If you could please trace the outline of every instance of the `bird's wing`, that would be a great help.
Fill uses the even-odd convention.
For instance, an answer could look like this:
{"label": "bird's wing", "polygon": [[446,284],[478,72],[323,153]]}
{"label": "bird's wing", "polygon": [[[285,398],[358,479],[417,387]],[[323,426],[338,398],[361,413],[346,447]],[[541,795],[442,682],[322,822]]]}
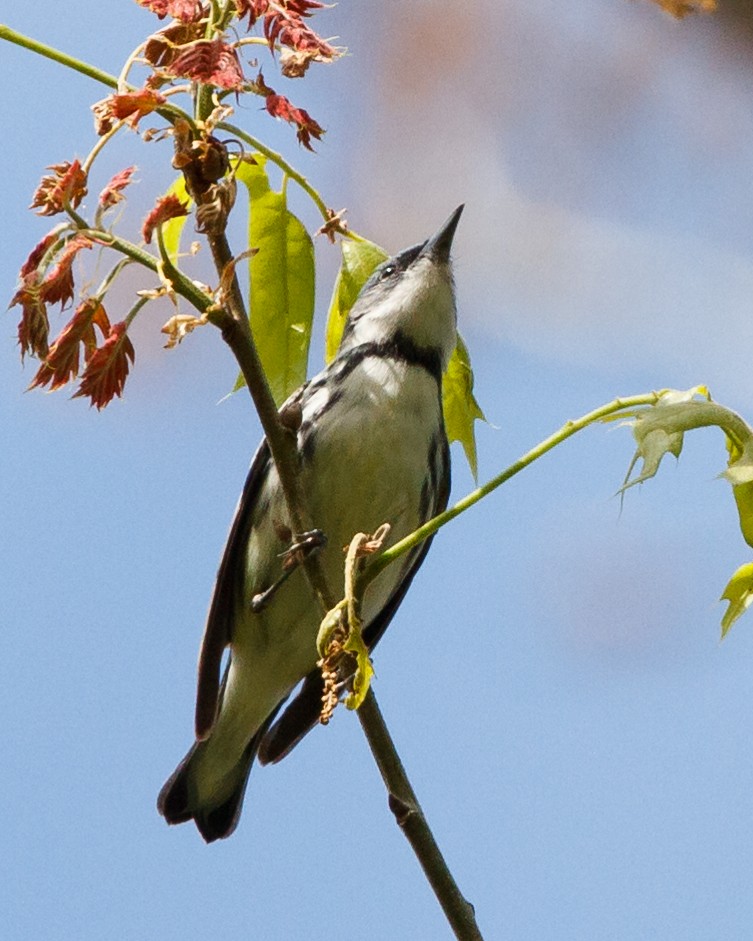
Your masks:
{"label": "bird's wing", "polygon": [[265,439],[257,451],[251,465],[233,521],[218,572],[203,638],[199,660],[195,722],[196,737],[200,740],[206,738],[214,725],[218,704],[220,684],[220,668],[224,651],[232,639],[234,609],[237,602],[238,581],[245,565],[244,556],[248,544],[253,515],[253,508],[271,465],[268,445]]}

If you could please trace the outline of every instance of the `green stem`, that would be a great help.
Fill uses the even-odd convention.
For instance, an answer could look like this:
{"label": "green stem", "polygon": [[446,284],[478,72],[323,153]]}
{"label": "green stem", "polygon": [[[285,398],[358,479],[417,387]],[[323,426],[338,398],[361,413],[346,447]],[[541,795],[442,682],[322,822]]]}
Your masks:
{"label": "green stem", "polygon": [[128,328],[139,312],[152,298],[147,297],[140,297],[133,305],[124,319],[126,325],[126,329]]}
{"label": "green stem", "polygon": [[110,87],[117,88],[118,84],[118,78],[106,72],[52,47],[31,38],[12,29],[4,24],[0,24],[0,40],[6,40],[59,63],[71,69],[96,80]]}
{"label": "green stem", "polygon": [[[31,38],[12,29],[4,24],[0,24],[0,40],[6,40],[59,63],[116,90],[120,87],[118,77],[113,75],[59,50]],[[172,125],[178,117],[187,120],[193,127],[194,121],[191,115],[175,105],[169,104],[157,109],[157,113]],[[136,91],[137,87],[127,83],[124,87],[125,91]]]}
{"label": "green stem", "polygon": [[471,507],[556,446],[590,425],[617,413],[634,407],[655,405],[659,400],[661,392],[654,392],[629,397],[616,399],[590,412],[578,419],[567,422],[563,427],[540,443],[488,482],[470,493],[450,508],[432,519],[382,553],[378,559],[374,560],[364,574],[365,583],[369,582],[394,560],[415,547],[450,521]]}
{"label": "green stem", "polygon": [[[702,427],[720,427],[741,451],[747,442],[751,440],[751,428],[741,416],[731,410],[712,401],[693,401],[673,404],[666,407],[672,410],[672,431],[683,432]],[[650,428],[653,415],[649,413],[644,416],[645,427]],[[656,414],[656,421],[661,427],[666,420],[665,415]]]}
{"label": "green stem", "polygon": [[329,220],[328,208],[320,195],[301,173],[296,170],[277,152],[273,150],[256,138],[234,125],[224,122],[220,122],[217,127],[232,134],[266,157],[279,167],[285,175],[292,179],[308,194],[319,210],[325,221]]}

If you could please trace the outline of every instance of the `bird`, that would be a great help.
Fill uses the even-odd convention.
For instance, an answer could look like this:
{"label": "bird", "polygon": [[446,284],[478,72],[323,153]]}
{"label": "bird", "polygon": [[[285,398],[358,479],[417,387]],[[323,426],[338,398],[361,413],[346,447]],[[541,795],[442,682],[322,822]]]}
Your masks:
{"label": "bird", "polygon": [[[446,508],[450,489],[450,457],[442,406],[442,378],[457,342],[455,290],[451,258],[453,239],[464,205],[459,206],[432,237],[383,261],[364,284],[347,317],[337,354],[328,366],[291,395],[280,412],[296,415],[301,482],[309,517],[327,541],[317,551],[330,592],[342,597],[344,548],[357,533],[371,533],[388,522],[392,544]],[[318,723],[322,706],[323,681],[315,642],[323,613],[300,567],[278,584],[268,603],[260,607],[252,601],[279,581],[282,554],[292,533],[277,470],[264,439],[253,458],[219,567],[199,656],[194,744],[161,789],[156,807],[170,825],[192,820],[207,843],[230,836],[238,824],[250,771],[255,758],[263,765],[278,762]],[[371,652],[394,616],[430,546],[430,537],[380,572],[367,588],[362,601],[363,640]]]}

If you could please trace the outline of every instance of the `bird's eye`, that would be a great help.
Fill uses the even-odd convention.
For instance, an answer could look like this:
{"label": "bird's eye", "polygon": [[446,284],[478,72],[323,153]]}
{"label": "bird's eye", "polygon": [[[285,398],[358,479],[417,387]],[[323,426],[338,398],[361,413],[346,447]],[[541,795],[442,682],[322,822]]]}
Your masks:
{"label": "bird's eye", "polygon": [[381,275],[381,279],[385,279],[391,276],[395,273],[396,269],[396,265],[394,263],[386,264],[382,270]]}

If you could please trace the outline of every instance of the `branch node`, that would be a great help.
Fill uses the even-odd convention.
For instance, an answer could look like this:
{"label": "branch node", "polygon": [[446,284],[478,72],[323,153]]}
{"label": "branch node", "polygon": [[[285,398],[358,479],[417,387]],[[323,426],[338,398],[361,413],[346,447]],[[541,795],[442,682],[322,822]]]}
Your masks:
{"label": "branch node", "polygon": [[416,806],[408,803],[391,791],[388,796],[388,802],[390,810],[393,814],[398,825],[403,829],[410,818],[419,812]]}

